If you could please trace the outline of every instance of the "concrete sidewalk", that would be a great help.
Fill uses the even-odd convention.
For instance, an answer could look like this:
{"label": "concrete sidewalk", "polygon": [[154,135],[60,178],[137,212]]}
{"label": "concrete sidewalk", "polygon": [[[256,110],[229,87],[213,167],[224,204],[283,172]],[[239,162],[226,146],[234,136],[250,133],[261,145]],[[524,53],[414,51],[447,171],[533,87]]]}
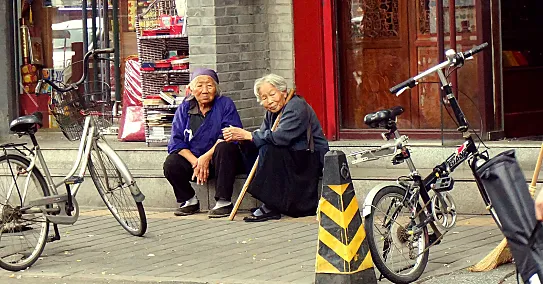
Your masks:
{"label": "concrete sidewalk", "polygon": [[[246,213],[240,213],[234,223],[224,219],[208,219],[204,213],[186,217],[174,217],[171,211],[147,211],[149,226],[146,236],[139,238],[126,234],[106,209],[88,209],[81,213],[81,219],[73,226],[60,226],[62,240],[47,244],[41,259],[31,268],[23,272],[0,271],[0,283],[35,283],[38,278],[40,283],[152,283],[163,282],[186,283],[313,283],[318,224],[314,217],[294,219],[288,218],[260,223],[246,223],[240,220]],[[465,268],[477,262],[495,247],[503,237],[490,216],[461,216],[455,229],[448,233],[441,244],[430,249],[430,262],[419,282],[430,283],[451,283],[452,278],[457,283],[496,283],[511,276],[514,266],[508,265],[488,273],[467,273]],[[385,279],[379,283],[389,283]],[[457,279],[468,279],[463,282]]]}

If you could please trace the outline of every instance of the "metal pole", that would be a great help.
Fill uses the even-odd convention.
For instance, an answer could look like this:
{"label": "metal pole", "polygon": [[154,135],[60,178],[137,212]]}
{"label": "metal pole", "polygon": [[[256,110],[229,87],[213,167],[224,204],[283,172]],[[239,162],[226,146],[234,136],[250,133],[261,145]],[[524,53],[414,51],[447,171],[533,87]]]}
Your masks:
{"label": "metal pole", "polygon": [[114,65],[115,85],[115,99],[117,103],[121,101],[120,89],[121,91],[121,85],[120,76],[121,78],[120,69],[120,54],[119,31],[119,20],[118,11],[119,7],[118,4],[118,0],[112,0],[113,11],[112,15],[113,19],[113,40],[115,52],[114,55],[114,61],[115,67]]}
{"label": "metal pole", "polygon": [[[456,50],[457,46],[456,39],[456,27],[455,6],[455,0],[449,0],[449,20],[450,42],[450,48]],[[456,68],[451,75],[451,79],[453,91],[453,93],[458,100],[457,87],[457,75]]]}
{"label": "metal pole", "polygon": [[[95,49],[99,48],[98,46],[97,27],[96,19],[98,15],[97,2],[97,0],[91,0],[92,13],[91,25],[92,23],[92,31],[91,35],[92,41],[92,48]],[[92,63],[93,73],[94,89],[91,91],[95,92],[97,90],[98,84],[99,77],[98,62],[94,59]]]}
{"label": "metal pole", "polygon": [[83,36],[83,52],[86,53],[88,52],[88,45],[89,47],[88,38],[88,34],[87,15],[87,0],[83,0],[82,3],[82,16]]}
{"label": "metal pole", "polygon": [[[437,25],[436,24],[437,31],[437,44],[438,62],[442,62],[445,60],[444,41],[444,22],[443,15],[444,11],[443,6],[443,0],[436,0],[436,17]],[[440,90],[440,101],[441,121],[442,145],[444,145],[444,116],[443,109],[444,107],[443,102],[444,90]]]}
{"label": "metal pole", "polygon": [[[103,0],[102,6],[103,16],[103,22],[104,22],[103,26],[104,36],[103,48],[109,48],[110,46],[109,29],[109,1],[107,0]],[[105,82],[109,85],[111,84],[110,79],[110,67],[111,65],[109,61],[104,61],[103,65],[105,66],[105,75],[104,82]],[[110,55],[109,54],[105,54],[105,58],[109,59]],[[108,95],[108,99],[111,99],[110,95]]]}

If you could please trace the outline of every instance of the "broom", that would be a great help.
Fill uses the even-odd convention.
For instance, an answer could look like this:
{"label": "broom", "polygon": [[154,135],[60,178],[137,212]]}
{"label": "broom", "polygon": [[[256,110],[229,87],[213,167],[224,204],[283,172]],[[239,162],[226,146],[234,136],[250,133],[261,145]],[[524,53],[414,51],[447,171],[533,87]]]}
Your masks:
{"label": "broom", "polygon": [[[498,246],[493,250],[484,258],[478,263],[468,268],[469,271],[474,272],[480,272],[489,271],[497,267],[502,264],[510,263],[513,259],[512,255],[507,245],[507,240],[504,238]],[[529,191],[533,199],[535,196],[536,186],[538,177],[540,170],[543,158],[543,144],[542,144],[531,183],[529,187]]]}
{"label": "broom", "polygon": [[[258,157],[257,157],[255,162],[248,177],[245,182],[238,198],[229,217],[230,222],[231,221],[233,220],[242,201],[248,188],[248,187],[252,180],[256,172],[256,171],[258,164]],[[283,112],[281,112],[276,119],[273,125],[271,130],[274,131],[278,126],[282,113]],[[295,90],[293,87],[288,94],[285,105],[288,103],[294,94]]]}

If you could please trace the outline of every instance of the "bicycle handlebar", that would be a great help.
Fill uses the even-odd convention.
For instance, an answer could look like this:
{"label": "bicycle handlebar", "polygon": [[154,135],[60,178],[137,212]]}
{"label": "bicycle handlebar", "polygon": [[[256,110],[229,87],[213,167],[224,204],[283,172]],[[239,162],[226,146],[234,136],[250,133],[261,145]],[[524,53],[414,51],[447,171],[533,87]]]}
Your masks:
{"label": "bicycle handlebar", "polygon": [[407,89],[412,88],[418,83],[418,80],[436,71],[452,66],[462,66],[467,58],[468,59],[488,46],[488,43],[484,43],[464,52],[453,53],[447,56],[448,60],[441,63],[395,86],[389,89],[392,94],[396,94],[397,96]]}
{"label": "bicycle handlebar", "polygon": [[115,49],[113,48],[108,48],[104,49],[94,49],[87,52],[84,57],[83,62],[83,73],[81,78],[75,83],[71,84],[65,88],[59,87],[58,85],[47,79],[43,79],[39,80],[34,93],[38,94],[41,89],[42,83],[44,82],[50,85],[54,89],[59,92],[63,93],[68,92],[75,89],[85,81],[88,75],[89,64],[89,60],[92,55],[95,59],[100,54],[109,54],[114,53]]}

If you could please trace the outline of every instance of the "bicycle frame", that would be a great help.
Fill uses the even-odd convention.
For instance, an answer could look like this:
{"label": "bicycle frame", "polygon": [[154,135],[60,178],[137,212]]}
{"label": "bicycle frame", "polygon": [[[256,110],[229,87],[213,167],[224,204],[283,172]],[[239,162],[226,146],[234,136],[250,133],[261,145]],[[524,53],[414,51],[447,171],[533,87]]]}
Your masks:
{"label": "bicycle frame", "polygon": [[[49,192],[52,195],[36,202],[40,205],[66,202],[65,197],[67,199],[76,203],[75,198],[81,186],[81,182],[75,183],[73,189],[67,189],[69,196],[59,195],[57,188],[66,185],[66,181],[75,176],[79,177],[82,181],[93,149],[99,149],[105,153],[117,166],[117,168],[125,179],[135,200],[142,202],[144,197],[140,190],[135,186],[135,182],[131,174],[122,160],[107,143],[100,132],[96,129],[94,118],[86,115],[76,160],[68,174],[60,181],[55,183],[53,179],[36,138],[34,134],[29,134],[33,145],[32,149],[27,149],[29,153],[24,155],[30,160],[30,166],[25,170],[31,172],[36,165],[36,160],[40,163]],[[60,216],[54,216],[48,215],[47,218],[54,223],[74,223],[77,219],[79,215],[71,216],[67,214],[63,216],[64,211],[61,205]],[[24,191],[22,195],[23,201],[25,201],[27,188],[30,181],[30,174],[25,181]],[[38,209],[47,211],[44,213],[59,213],[59,210],[52,210]],[[28,213],[32,211],[32,204],[26,208],[21,208]],[[7,195],[8,199],[13,193],[14,188],[12,187]],[[99,155],[95,163],[104,163]],[[24,153],[23,151],[14,147],[19,152]],[[107,179],[107,174],[103,176]],[[15,187],[17,182],[14,182]]]}

